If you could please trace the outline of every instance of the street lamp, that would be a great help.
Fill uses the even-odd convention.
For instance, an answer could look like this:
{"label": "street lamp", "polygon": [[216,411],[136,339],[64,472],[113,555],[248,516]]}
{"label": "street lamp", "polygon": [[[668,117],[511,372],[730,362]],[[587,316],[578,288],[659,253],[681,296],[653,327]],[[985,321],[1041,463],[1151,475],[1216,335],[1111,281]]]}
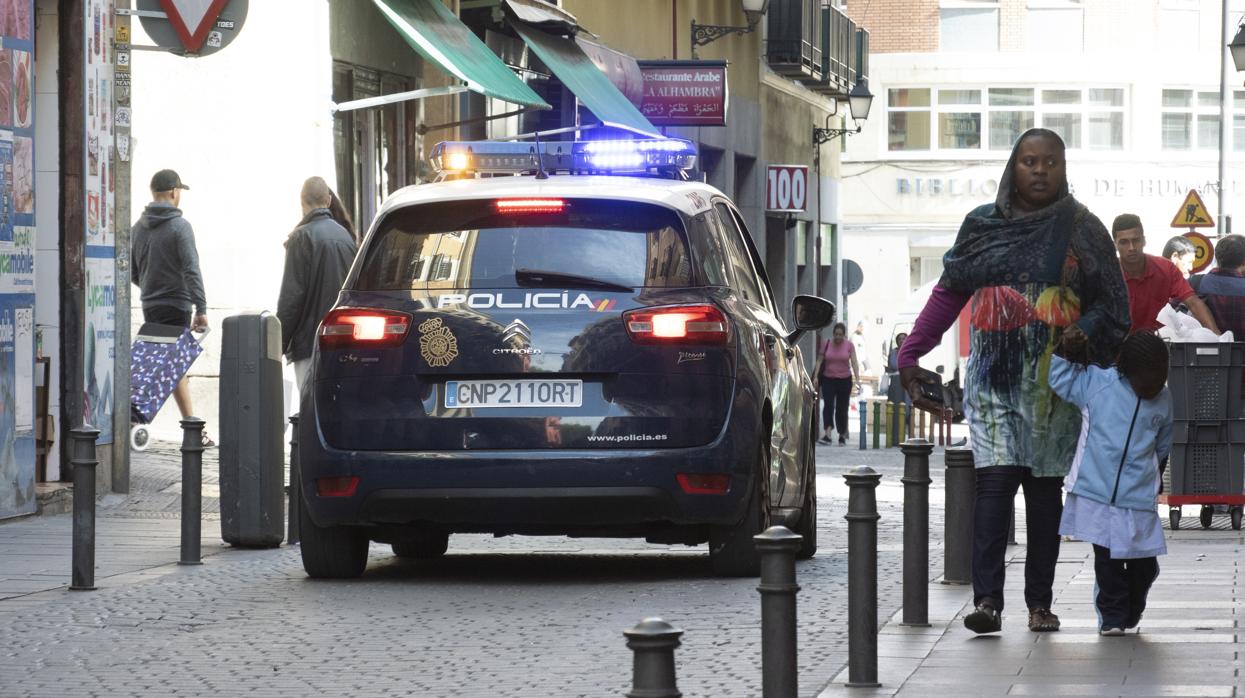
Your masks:
{"label": "street lamp", "polygon": [[1238,72],[1245,71],[1245,24],[1241,24],[1238,28],[1236,35],[1228,45],[1235,67]]}
{"label": "street lamp", "polygon": [[[817,227],[814,248],[815,264],[814,291],[817,296],[822,293],[822,282],[820,270],[822,254],[822,237],[821,160],[821,150],[820,146],[836,137],[862,132],[861,122],[869,117],[874,96],[868,89],[866,80],[861,78],[847,95],[848,109],[856,125],[855,129],[818,128],[814,126],[812,137],[815,146],[814,159],[816,175],[818,199]],[[838,267],[833,250],[831,254],[832,267]],[[822,333],[818,331],[816,336],[819,347]],[[827,125],[833,113],[825,118]],[[836,113],[839,102],[836,98]]]}
{"label": "street lamp", "polygon": [[[1226,178],[1226,155],[1228,127],[1228,83],[1225,62],[1221,54],[1220,59],[1220,115],[1217,193],[1218,204],[1217,217],[1219,236],[1231,233],[1231,220],[1225,213],[1224,183]],[[1241,23],[1232,41],[1227,44],[1235,69],[1239,72],[1245,70],[1245,23]],[[1229,4],[1224,2],[1222,8],[1222,37],[1226,39],[1229,29]]]}
{"label": "street lamp", "polygon": [[836,137],[859,133],[862,129],[861,122],[867,119],[870,112],[874,96],[867,88],[866,80],[860,79],[847,96],[849,111],[856,125],[854,129],[814,128],[813,136],[814,144],[819,146]]}
{"label": "street lamp", "polygon": [[748,23],[744,26],[700,25],[693,18],[691,26],[692,37],[691,35],[692,58],[696,58],[696,47],[705,45],[730,34],[745,34],[753,32],[761,19],[767,11],[769,0],[740,0],[742,8]]}

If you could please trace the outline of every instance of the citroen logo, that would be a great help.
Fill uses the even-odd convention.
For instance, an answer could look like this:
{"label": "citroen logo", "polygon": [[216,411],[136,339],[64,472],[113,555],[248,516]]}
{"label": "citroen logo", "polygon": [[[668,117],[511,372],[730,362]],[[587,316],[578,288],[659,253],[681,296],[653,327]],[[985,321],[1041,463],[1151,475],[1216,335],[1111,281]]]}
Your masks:
{"label": "citroen logo", "polygon": [[519,319],[515,319],[504,329],[501,337],[503,341],[512,343],[517,347],[530,346],[532,337],[532,333],[529,327]]}

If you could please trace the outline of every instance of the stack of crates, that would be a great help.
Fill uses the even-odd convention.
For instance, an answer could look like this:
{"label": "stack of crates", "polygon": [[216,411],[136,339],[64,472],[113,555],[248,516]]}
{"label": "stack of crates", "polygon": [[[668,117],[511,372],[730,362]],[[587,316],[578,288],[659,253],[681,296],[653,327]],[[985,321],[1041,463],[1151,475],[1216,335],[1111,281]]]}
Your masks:
{"label": "stack of crates", "polygon": [[1228,343],[1173,343],[1169,345],[1170,357],[1168,386],[1173,400],[1174,432],[1168,475],[1170,487],[1165,491],[1172,495],[1241,495],[1245,492],[1245,405],[1242,401],[1242,366],[1245,361],[1245,342]]}

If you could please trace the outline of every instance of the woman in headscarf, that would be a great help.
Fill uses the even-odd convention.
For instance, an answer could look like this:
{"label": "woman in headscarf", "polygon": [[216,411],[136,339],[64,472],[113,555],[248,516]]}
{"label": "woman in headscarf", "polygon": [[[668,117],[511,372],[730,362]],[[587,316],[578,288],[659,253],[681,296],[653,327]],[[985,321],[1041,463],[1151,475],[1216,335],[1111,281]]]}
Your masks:
{"label": "woman in headscarf", "polygon": [[918,408],[939,412],[943,406],[922,396],[917,360],[935,346],[970,299],[971,341],[964,395],[976,471],[973,554],[974,610],[965,617],[965,626],[977,633],[1001,631],[1006,540],[1016,490],[1023,484],[1027,516],[1025,594],[1031,631],[1058,631],[1060,619],[1050,611],[1055,564],[1058,557],[1062,478],[1068,473],[1077,445],[1082,420],[1078,409],[1054,395],[1047,382],[1052,353],[1058,344],[1072,355],[1104,365],[1113,361],[1130,325],[1127,291],[1111,239],[1102,223],[1070,194],[1066,176],[1065,147],[1061,137],[1046,129],[1030,129],[1018,139],[999,184],[998,200],[970,211],[944,261],[944,273],[899,353],[900,378]]}

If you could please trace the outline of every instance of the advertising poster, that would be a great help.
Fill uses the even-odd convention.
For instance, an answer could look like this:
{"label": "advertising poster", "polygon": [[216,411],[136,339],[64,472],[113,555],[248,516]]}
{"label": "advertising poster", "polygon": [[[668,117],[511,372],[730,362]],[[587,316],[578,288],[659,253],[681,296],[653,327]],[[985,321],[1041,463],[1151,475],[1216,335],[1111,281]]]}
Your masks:
{"label": "advertising poster", "polygon": [[[113,73],[111,41],[115,11],[115,0],[87,0],[85,7],[85,60],[84,73],[86,144],[83,206],[85,212],[87,297],[84,333],[84,419],[102,432],[98,444],[113,443],[113,362],[116,350],[115,336],[116,260],[114,221],[115,205],[115,182],[112,163],[114,138],[111,102]],[[15,150],[14,160],[20,157]]]}
{"label": "advertising poster", "polygon": [[34,211],[33,0],[18,0],[0,5],[0,519],[36,511],[34,417]]}
{"label": "advertising poster", "polygon": [[101,431],[100,439],[104,444],[112,441],[112,411],[113,397],[112,382],[115,351],[115,261],[111,259],[87,258],[86,263],[87,293],[86,302],[86,316],[87,330],[84,336],[84,353],[86,372],[84,387],[84,419]]}

